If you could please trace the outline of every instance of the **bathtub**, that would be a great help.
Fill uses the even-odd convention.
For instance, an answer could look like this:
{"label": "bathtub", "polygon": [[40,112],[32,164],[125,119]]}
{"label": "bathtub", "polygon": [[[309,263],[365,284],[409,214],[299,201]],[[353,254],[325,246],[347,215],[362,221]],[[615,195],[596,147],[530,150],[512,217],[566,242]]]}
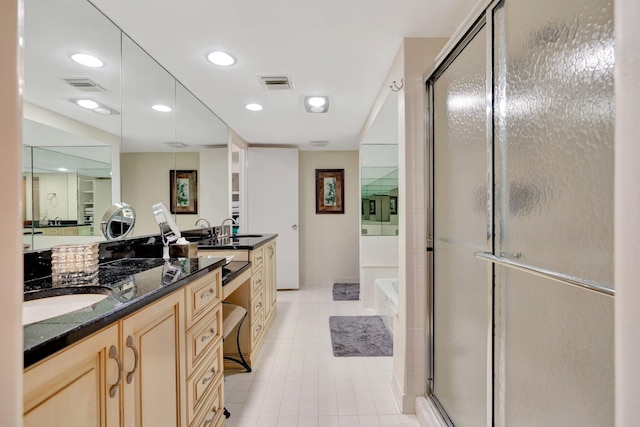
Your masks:
{"label": "bathtub", "polygon": [[399,284],[398,279],[375,279],[375,306],[377,314],[382,318],[386,326],[393,336],[394,326],[394,321],[398,314],[398,288]]}

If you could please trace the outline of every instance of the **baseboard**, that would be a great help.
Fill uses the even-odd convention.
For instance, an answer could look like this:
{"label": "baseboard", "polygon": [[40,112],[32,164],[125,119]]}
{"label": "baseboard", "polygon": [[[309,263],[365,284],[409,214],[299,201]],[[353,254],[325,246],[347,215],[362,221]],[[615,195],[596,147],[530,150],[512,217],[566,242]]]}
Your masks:
{"label": "baseboard", "polygon": [[415,405],[415,396],[405,394],[402,387],[401,383],[396,376],[394,371],[392,375],[392,391],[394,395],[397,406],[401,413],[414,413]]}
{"label": "baseboard", "polygon": [[336,283],[359,283],[360,281],[359,277],[339,277],[330,279],[331,284]]}
{"label": "baseboard", "polygon": [[417,396],[415,399],[415,414],[419,422],[421,427],[447,427],[445,423],[442,420],[439,414],[435,408],[432,402],[424,396]]}

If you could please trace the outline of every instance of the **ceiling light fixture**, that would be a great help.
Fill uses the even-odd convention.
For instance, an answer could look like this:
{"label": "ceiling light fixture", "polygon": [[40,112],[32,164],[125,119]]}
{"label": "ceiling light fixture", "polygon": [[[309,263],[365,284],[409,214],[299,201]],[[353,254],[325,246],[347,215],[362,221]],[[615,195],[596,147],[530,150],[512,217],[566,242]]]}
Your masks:
{"label": "ceiling light fixture", "polygon": [[260,104],[252,103],[245,105],[245,108],[250,111],[261,111],[263,108]]}
{"label": "ceiling light fixture", "polygon": [[160,112],[171,112],[172,110],[172,108],[166,105],[162,104],[157,104],[150,107],[154,110]]}
{"label": "ceiling light fixture", "polygon": [[306,111],[310,113],[327,113],[329,106],[329,100],[327,96],[306,96],[304,99],[304,103]]}
{"label": "ceiling light fixture", "polygon": [[216,65],[225,67],[233,65],[235,63],[235,59],[230,55],[224,52],[220,51],[215,51],[207,54],[207,59],[212,63]]}
{"label": "ceiling light fixture", "polygon": [[72,55],[71,54],[71,59],[77,63],[90,67],[95,68],[103,67],[104,65],[103,61],[96,57],[88,54],[77,53]]}
{"label": "ceiling light fixture", "polygon": [[86,109],[92,110],[94,112],[101,115],[119,115],[119,112],[105,105],[95,101],[91,99],[83,98],[85,99],[70,99],[71,102]]}
{"label": "ceiling light fixture", "polygon": [[79,99],[74,101],[75,103],[84,108],[93,110],[99,107],[98,103],[92,100],[88,99]]}

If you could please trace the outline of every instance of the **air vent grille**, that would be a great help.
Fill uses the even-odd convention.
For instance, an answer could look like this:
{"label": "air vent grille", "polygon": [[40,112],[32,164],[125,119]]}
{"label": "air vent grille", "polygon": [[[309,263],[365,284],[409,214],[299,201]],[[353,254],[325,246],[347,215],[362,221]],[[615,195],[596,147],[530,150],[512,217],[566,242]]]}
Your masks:
{"label": "air vent grille", "polygon": [[177,141],[173,142],[173,141],[171,142],[166,142],[166,144],[174,148],[183,148],[187,147],[187,144]]}
{"label": "air vent grille", "polygon": [[293,84],[290,79],[286,76],[265,76],[259,75],[258,78],[262,86],[267,90],[293,90]]}
{"label": "air vent grille", "polygon": [[84,92],[105,92],[106,88],[95,81],[89,78],[64,78],[64,81],[70,85]]}

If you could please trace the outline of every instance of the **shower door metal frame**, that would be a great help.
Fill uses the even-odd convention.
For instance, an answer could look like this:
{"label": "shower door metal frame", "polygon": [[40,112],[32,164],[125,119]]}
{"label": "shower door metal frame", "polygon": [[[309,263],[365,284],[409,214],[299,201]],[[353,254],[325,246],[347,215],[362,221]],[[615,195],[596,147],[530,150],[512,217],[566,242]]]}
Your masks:
{"label": "shower door metal frame", "polygon": [[[427,216],[427,241],[428,265],[431,270],[428,274],[427,299],[428,320],[427,331],[428,354],[427,369],[427,397],[435,406],[444,423],[450,427],[456,427],[437,397],[434,390],[435,362],[434,358],[436,337],[434,333],[435,311],[434,304],[435,300],[434,229],[434,159],[434,125],[433,121],[434,105],[434,83],[447,69],[483,28],[487,29],[485,42],[486,48],[486,124],[487,200],[487,226],[486,231],[487,245],[494,253],[493,228],[494,185],[493,118],[493,30],[491,10],[502,0],[497,0],[481,10],[479,15],[445,58],[428,77],[425,82],[427,94],[426,109],[427,136],[426,163],[428,167],[427,180],[428,197]],[[493,287],[494,266],[490,262],[487,268],[487,282],[492,288],[489,304],[489,318],[491,333],[487,343],[487,372],[493,373],[494,365],[493,357],[494,317]],[[494,399],[493,394],[493,375],[487,377],[487,427],[493,424]]]}

